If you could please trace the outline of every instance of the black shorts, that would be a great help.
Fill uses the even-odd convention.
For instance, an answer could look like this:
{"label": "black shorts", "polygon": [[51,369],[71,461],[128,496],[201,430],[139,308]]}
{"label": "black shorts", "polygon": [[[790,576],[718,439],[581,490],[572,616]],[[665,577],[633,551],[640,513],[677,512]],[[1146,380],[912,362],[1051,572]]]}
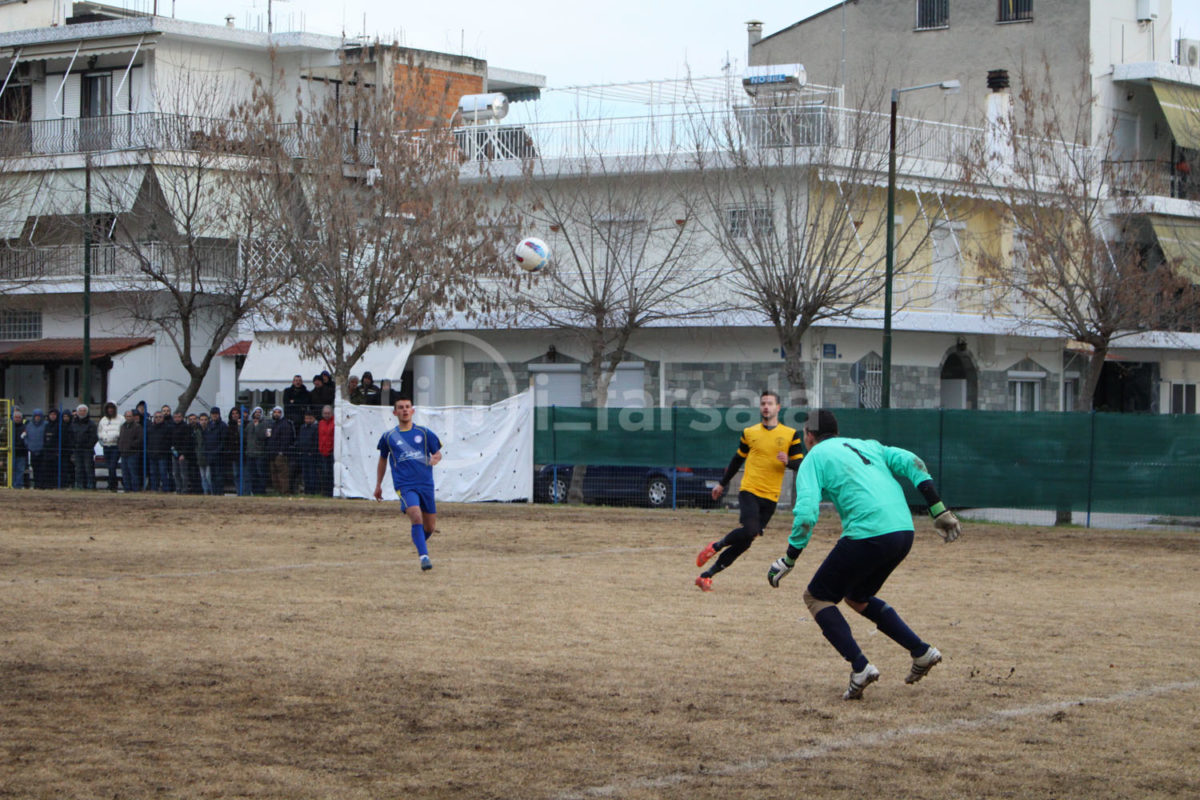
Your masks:
{"label": "black shorts", "polygon": [[765,499],[747,491],[740,491],[738,496],[739,500],[739,525],[744,529],[754,531],[756,535],[760,535],[774,514],[777,505],[775,501]]}
{"label": "black shorts", "polygon": [[900,531],[864,539],[840,538],[817,570],[807,587],[810,594],[818,600],[836,604],[844,598],[858,602],[865,602],[877,593],[891,573],[906,558],[914,539],[914,531]]}

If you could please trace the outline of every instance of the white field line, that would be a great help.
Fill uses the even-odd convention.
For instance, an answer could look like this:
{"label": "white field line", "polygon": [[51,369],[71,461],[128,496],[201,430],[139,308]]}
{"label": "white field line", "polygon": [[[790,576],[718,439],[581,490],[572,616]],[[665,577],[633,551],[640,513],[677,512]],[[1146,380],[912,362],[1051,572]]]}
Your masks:
{"label": "white field line", "polygon": [[[280,572],[322,569],[337,569],[371,567],[391,567],[411,564],[416,558],[414,549],[412,558],[390,560],[313,562],[218,569],[201,571],[157,573],[126,573],[102,576],[61,576],[0,578],[0,587],[40,584],[99,583],[125,581],[188,579],[227,575]],[[490,560],[518,559],[523,561],[604,557],[652,552],[677,551],[691,552],[689,548],[661,546],[657,547],[624,547],[582,552],[498,555],[490,554],[486,556]],[[453,563],[453,556],[445,559],[445,563]]]}
{"label": "white field line", "polygon": [[941,723],[909,726],[838,739],[799,749],[735,763],[716,765],[689,772],[675,772],[655,778],[633,779],[629,781],[585,788],[559,795],[557,800],[581,800],[594,797],[620,797],[632,791],[662,789],[713,776],[731,776],[768,769],[777,765],[813,760],[844,750],[887,745],[895,741],[921,736],[940,735],[995,726],[1011,720],[1052,713],[1078,706],[1118,703],[1200,688],[1200,680],[1165,684],[1126,691],[1102,697],[1087,697],[993,711],[971,719],[954,719]]}

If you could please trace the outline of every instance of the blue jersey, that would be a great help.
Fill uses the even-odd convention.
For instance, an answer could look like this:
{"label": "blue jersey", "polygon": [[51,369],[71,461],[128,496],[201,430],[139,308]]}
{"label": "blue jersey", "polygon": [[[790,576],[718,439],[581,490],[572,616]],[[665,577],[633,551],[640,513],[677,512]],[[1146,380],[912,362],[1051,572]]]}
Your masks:
{"label": "blue jersey", "polygon": [[378,448],[382,456],[388,456],[394,487],[398,492],[401,488],[434,488],[432,467],[429,462],[430,457],[441,449],[441,444],[436,434],[423,427],[414,425],[407,431],[401,431],[398,425],[380,437]]}

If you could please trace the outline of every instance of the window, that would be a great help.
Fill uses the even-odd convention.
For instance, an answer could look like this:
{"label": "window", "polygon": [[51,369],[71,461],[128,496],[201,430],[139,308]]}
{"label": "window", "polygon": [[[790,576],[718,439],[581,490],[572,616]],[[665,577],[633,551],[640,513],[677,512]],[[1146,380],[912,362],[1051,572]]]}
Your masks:
{"label": "window", "polygon": [[1078,375],[1073,373],[1067,373],[1062,382],[1062,409],[1065,411],[1071,411],[1076,410],[1078,400],[1080,392],[1080,379]]}
{"label": "window", "polygon": [[756,207],[740,207],[728,209],[728,233],[731,238],[748,238],[772,234],[774,229],[773,218],[769,207],[760,206]]}
{"label": "window", "polygon": [[581,368],[579,364],[529,364],[535,392],[535,406],[557,405],[567,407],[578,407],[582,405]]}
{"label": "window", "polygon": [[1008,376],[1008,410],[1020,412],[1037,411],[1041,410],[1041,387],[1046,373],[1009,371]]}
{"label": "window", "polygon": [[949,0],[917,0],[916,11],[916,30],[922,30],[944,28],[949,27]]}
{"label": "window", "polygon": [[872,351],[851,366],[851,377],[856,386],[858,408],[869,408],[876,409],[881,407],[882,369],[882,358],[876,353]]}
{"label": "window", "polygon": [[112,84],[112,73],[100,73],[98,74],[83,75],[82,83],[80,117],[91,118],[107,116],[111,114]]}
{"label": "window", "polygon": [[607,407],[614,408],[643,408],[649,405],[644,387],[644,364],[637,362],[619,364],[612,376],[608,389],[607,400]]}
{"label": "window", "polygon": [[932,307],[947,310],[953,310],[956,294],[961,283],[962,273],[959,242],[956,231],[965,229],[964,223],[949,223],[942,221],[935,223],[931,231],[933,292]]}
{"label": "window", "polygon": [[0,340],[36,340],[42,338],[42,311],[5,311],[0,313]]}
{"label": "window", "polygon": [[1196,414],[1196,384],[1189,384],[1171,383],[1171,397],[1170,414]]}
{"label": "window", "polygon": [[1040,382],[1029,380],[1013,380],[1008,382],[1009,396],[1009,410],[1018,412],[1037,411],[1040,407]]}
{"label": "window", "polygon": [[998,22],[1012,22],[1033,20],[1033,0],[998,0]]}

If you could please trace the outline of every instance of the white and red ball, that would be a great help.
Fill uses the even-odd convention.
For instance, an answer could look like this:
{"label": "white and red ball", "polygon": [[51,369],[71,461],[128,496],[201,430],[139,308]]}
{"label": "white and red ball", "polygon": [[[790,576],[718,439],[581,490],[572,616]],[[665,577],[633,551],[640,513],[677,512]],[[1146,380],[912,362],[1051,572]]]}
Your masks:
{"label": "white and red ball", "polygon": [[549,248],[543,240],[533,237],[526,237],[519,242],[514,251],[514,257],[521,269],[532,273],[540,271],[548,265],[551,256]]}

